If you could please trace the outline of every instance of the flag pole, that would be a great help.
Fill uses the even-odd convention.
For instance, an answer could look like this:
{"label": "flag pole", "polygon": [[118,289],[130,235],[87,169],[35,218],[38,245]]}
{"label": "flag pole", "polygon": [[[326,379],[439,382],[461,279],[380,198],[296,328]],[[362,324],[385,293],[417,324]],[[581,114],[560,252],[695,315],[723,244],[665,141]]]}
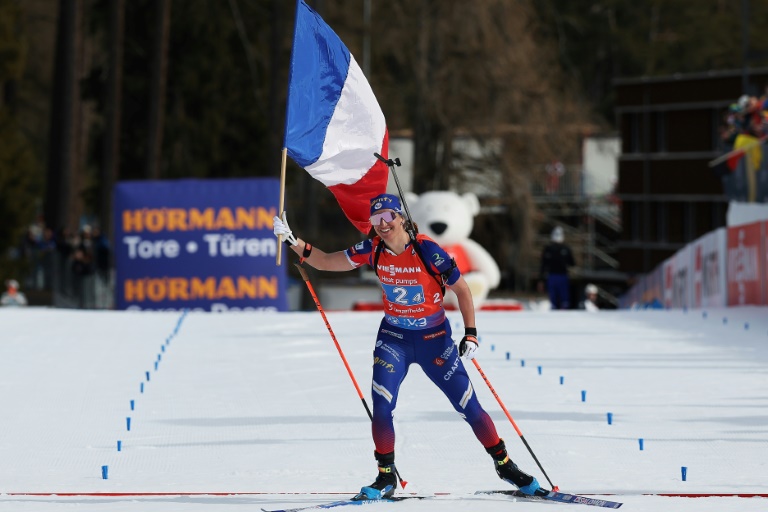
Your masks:
{"label": "flag pole", "polygon": [[[282,150],[281,165],[280,190],[279,201],[279,210],[278,214],[281,218],[284,211],[285,180],[287,157],[287,149],[285,146]],[[278,235],[278,243],[276,255],[276,265],[281,266],[281,255],[283,243],[283,235]]]}
{"label": "flag pole", "polygon": [[718,157],[707,163],[709,168],[713,167],[735,156],[745,153],[755,147],[765,143],[768,138],[768,136],[764,136],[757,139],[738,149],[733,150]]}
{"label": "flag pole", "polygon": [[[299,10],[303,0],[296,0],[296,8],[294,20],[294,30],[288,74],[288,96],[286,102],[286,122],[284,130],[284,137],[283,139],[284,145],[282,149],[281,161],[280,191],[278,216],[282,219],[284,211],[285,179],[287,159],[288,133],[289,129],[287,115],[289,108],[291,95],[290,91],[293,78],[293,59],[296,46],[296,40],[299,24]],[[281,260],[283,241],[283,235],[278,235],[278,245],[276,253],[276,265],[281,266]]]}

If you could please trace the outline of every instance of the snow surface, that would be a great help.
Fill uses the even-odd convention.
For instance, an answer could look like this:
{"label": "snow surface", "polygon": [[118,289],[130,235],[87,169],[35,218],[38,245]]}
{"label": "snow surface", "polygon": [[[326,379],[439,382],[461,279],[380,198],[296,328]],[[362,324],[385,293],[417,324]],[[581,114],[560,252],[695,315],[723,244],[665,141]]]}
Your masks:
{"label": "snow surface", "polygon": [[[319,503],[351,495],[376,476],[368,416],[319,313],[204,313],[88,312],[29,308],[0,310],[0,510],[47,511],[256,511]],[[691,498],[647,496],[643,493],[768,493],[768,308],[749,307],[703,311],[523,312],[479,312],[477,321],[481,339],[478,361],[552,481],[565,492],[614,495],[626,511],[768,511],[768,499],[728,497]],[[401,389],[396,417],[398,470],[409,483],[405,492],[451,494],[427,500],[370,505],[378,511],[543,511],[561,507],[595,511],[599,508],[473,496],[474,491],[510,487],[496,477],[491,461],[470,430],[417,366],[413,366]],[[380,313],[328,312],[328,318],[368,403],[371,359]],[[467,366],[482,404],[490,412],[515,461],[547,486],[546,480],[472,363]],[[462,328],[459,314],[448,314],[455,331]],[[687,481],[681,481],[681,466],[687,466]],[[101,466],[108,465],[108,479],[102,479]]]}

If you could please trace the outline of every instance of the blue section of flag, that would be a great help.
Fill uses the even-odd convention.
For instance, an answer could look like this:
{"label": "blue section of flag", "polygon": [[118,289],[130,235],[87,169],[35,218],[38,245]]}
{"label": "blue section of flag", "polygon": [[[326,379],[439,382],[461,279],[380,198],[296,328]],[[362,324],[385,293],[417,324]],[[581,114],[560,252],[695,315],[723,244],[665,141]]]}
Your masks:
{"label": "blue section of flag", "polygon": [[349,71],[350,59],[349,51],[332,29],[302,0],[298,0],[297,6],[292,56],[290,65],[286,125],[284,143],[290,157],[303,168],[318,160],[321,155],[328,125],[338,102]]}

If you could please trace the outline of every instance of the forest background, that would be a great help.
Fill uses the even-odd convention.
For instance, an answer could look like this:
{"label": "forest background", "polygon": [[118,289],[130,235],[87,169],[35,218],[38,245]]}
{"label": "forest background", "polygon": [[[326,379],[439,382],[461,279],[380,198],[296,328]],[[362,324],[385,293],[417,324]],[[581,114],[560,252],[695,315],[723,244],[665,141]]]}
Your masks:
{"label": "forest background", "polygon": [[[295,3],[287,0],[0,0],[0,279],[26,271],[18,254],[29,226],[37,220],[58,233],[80,229],[83,218],[110,233],[110,191],[117,180],[279,176],[289,62]],[[501,170],[502,189],[494,215],[478,216],[473,236],[485,242],[501,266],[523,267],[536,257],[533,243],[540,219],[530,193],[543,165],[550,161],[577,162],[583,137],[615,131],[612,82],[620,78],[768,66],[768,2],[720,0],[386,0],[306,0],[339,35],[362,66],[384,112],[391,135],[413,138],[414,192],[446,188],[456,171],[451,147],[457,136],[503,140],[502,149],[488,165]],[[342,249],[361,237],[341,216],[330,193],[293,164],[289,166],[286,202],[293,228],[305,238],[316,239],[322,231],[326,249]]]}

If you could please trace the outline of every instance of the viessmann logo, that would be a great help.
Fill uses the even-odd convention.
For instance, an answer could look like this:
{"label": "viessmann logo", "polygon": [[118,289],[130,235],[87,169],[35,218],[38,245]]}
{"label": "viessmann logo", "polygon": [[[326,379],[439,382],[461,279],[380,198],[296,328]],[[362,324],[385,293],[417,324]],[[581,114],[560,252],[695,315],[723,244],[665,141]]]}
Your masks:
{"label": "viessmann logo", "polygon": [[406,274],[423,273],[422,269],[418,266],[410,267],[400,267],[393,265],[377,265],[379,270],[387,272],[392,276],[405,273]]}

